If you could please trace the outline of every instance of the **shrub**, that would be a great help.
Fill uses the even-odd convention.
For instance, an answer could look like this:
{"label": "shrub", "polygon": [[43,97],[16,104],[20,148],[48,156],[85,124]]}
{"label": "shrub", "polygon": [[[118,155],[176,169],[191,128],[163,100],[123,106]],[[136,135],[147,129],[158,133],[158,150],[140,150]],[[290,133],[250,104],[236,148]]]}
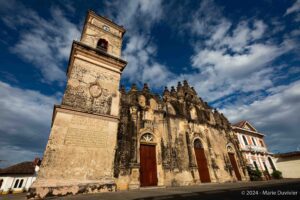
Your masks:
{"label": "shrub", "polygon": [[272,177],[275,179],[282,179],[283,177],[282,176],[282,172],[278,170],[274,170],[272,173]]}
{"label": "shrub", "polygon": [[257,181],[262,180],[261,175],[262,177],[262,172],[259,172],[261,171],[255,169],[255,170],[250,167],[247,167],[248,173],[251,181]]}

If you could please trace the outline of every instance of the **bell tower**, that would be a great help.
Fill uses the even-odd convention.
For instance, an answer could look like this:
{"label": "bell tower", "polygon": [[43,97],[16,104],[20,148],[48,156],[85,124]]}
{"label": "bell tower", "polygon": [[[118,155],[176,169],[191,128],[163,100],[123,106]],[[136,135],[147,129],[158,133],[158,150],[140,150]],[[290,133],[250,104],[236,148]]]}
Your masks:
{"label": "bell tower", "polygon": [[72,45],[67,72],[67,84],[61,105],[55,105],[53,113],[51,131],[37,179],[31,187],[28,198],[42,198],[52,195],[61,195],[92,192],[113,191],[117,188],[115,182],[113,175],[114,160],[117,137],[117,132],[119,120],[119,107],[120,95],[118,90],[122,71],[125,67],[127,62],[121,59],[121,54],[122,42],[125,31],[123,27],[118,25],[106,18],[98,15],[92,11],[88,11],[85,22],[80,41],[74,41]]}

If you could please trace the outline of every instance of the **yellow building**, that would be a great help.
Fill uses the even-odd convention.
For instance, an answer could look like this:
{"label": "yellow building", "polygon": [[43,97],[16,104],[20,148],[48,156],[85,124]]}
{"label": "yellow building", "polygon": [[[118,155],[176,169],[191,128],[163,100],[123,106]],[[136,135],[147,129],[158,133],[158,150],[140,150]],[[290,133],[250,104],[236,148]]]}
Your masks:
{"label": "yellow building", "polygon": [[300,151],[296,151],[294,152],[282,153],[274,155],[276,164],[278,170],[282,172],[282,176],[285,178],[300,178]]}

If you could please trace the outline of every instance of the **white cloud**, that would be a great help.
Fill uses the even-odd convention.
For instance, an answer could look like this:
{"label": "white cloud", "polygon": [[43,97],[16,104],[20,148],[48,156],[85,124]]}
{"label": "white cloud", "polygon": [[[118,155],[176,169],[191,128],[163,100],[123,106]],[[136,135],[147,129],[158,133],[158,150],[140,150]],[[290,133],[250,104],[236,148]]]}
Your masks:
{"label": "white cloud", "polygon": [[156,48],[149,39],[144,36],[136,36],[134,35],[129,37],[129,40],[124,51],[123,50],[124,59],[127,60],[128,64],[123,73],[123,77],[127,79],[131,82],[136,82],[140,84],[145,83],[149,83],[151,87],[161,87],[169,81],[173,74],[168,71],[167,67],[155,61]]}
{"label": "white cloud", "polygon": [[12,52],[16,54],[21,58],[28,62],[32,63],[37,69],[41,71],[43,77],[43,81],[48,82],[52,82],[57,81],[61,83],[65,80],[64,65],[68,59],[71,45],[73,40],[79,38],[80,34],[79,28],[65,17],[62,10],[57,7],[50,8],[51,19],[47,19],[40,17],[37,12],[25,6],[20,2],[10,1],[10,3],[0,4],[3,6],[1,12],[4,12],[3,22],[9,27],[18,30],[19,36],[14,45],[10,48]]}
{"label": "white cloud", "polygon": [[[45,147],[49,133],[51,121],[51,117],[54,103],[58,103],[60,96],[49,96],[42,94],[38,91],[22,89],[17,87],[14,87],[4,82],[0,82],[0,91],[1,95],[0,102],[0,119],[1,123],[0,130],[0,150],[1,154],[0,155],[1,159],[10,161],[8,163],[17,162],[23,160],[33,160],[32,156],[42,152]],[[10,151],[18,152],[17,155],[28,155],[23,157],[17,156],[8,156]]]}
{"label": "white cloud", "polygon": [[[106,2],[106,3],[109,8],[108,11],[111,18],[119,24],[124,25],[127,31],[125,36],[126,38],[122,55],[128,63],[123,73],[123,77],[131,82],[135,82],[141,84],[145,82],[149,83],[151,87],[161,87],[166,84],[172,75],[166,66],[158,62],[155,57],[156,55],[156,50],[157,46],[154,44],[149,35],[154,24],[162,19],[162,10],[163,8],[161,0],[155,0],[151,1],[143,0],[130,1],[122,7],[118,6],[124,1]],[[117,12],[116,16],[112,15]]]}
{"label": "white cloud", "polygon": [[[296,149],[300,144],[300,138],[298,124],[299,126],[300,119],[299,115],[300,109],[300,80],[289,85],[281,86],[276,87],[271,89],[271,95],[259,100],[257,100],[248,105],[229,105],[225,106],[225,108],[221,110],[229,118],[231,122],[236,122],[242,120],[247,120],[254,124],[258,129],[260,131],[266,134],[266,140],[270,145],[271,150],[276,151],[292,151]],[[283,150],[282,147],[287,147]]]}
{"label": "white cloud", "polygon": [[109,9],[106,9],[107,14],[119,24],[123,25],[125,27],[129,34],[134,34],[143,32],[144,33],[149,33],[150,29],[153,24],[161,19],[162,15],[162,0],[154,0],[150,1],[146,0],[131,0],[126,2],[126,5],[122,0],[112,1],[106,1],[106,5]]}
{"label": "white cloud", "polygon": [[290,15],[288,14],[294,13],[300,11],[300,0],[297,0],[293,5],[286,10],[285,15]]}
{"label": "white cloud", "polygon": [[241,20],[234,23],[223,15],[222,10],[214,1],[208,1],[204,0],[200,4],[199,8],[192,14],[192,21],[187,23],[185,26],[187,30],[186,32],[192,39],[191,44],[195,52],[191,57],[191,64],[197,71],[194,73],[181,74],[178,78],[172,81],[172,83],[182,80],[184,78],[190,81],[195,87],[198,93],[207,101],[214,102],[221,100],[237,93],[258,92],[274,86],[273,81],[279,67],[274,66],[273,62],[282,55],[296,48],[296,43],[294,39],[287,37],[281,42],[276,41],[269,37],[273,35],[270,25],[260,19],[255,18],[247,19],[241,16]]}

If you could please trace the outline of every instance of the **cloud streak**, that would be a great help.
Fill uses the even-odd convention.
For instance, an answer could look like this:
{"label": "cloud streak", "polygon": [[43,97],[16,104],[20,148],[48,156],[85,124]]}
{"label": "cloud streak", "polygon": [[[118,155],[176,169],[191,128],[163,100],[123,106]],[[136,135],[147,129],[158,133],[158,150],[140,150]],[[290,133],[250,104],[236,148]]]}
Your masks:
{"label": "cloud streak", "polygon": [[62,10],[57,7],[50,7],[50,19],[46,19],[42,17],[35,11],[27,7],[20,2],[11,1],[9,2],[1,2],[1,8],[0,12],[4,14],[2,20],[6,25],[12,29],[18,30],[19,36],[14,45],[9,49],[14,53],[27,62],[31,63],[42,73],[42,81],[49,83],[57,82],[61,84],[65,78],[64,66],[69,56],[71,44],[74,39],[78,39],[80,35],[79,28],[65,17]]}
{"label": "cloud streak", "polygon": [[[0,119],[1,123],[0,130],[0,158],[9,161],[6,163],[0,163],[1,164],[6,165],[25,160],[32,160],[36,156],[40,156],[44,149],[48,138],[48,135],[51,122],[51,117],[54,103],[58,103],[61,96],[49,96],[42,94],[38,91],[22,89],[17,87],[14,87],[4,82],[0,81],[0,91],[1,95],[0,102]],[[15,152],[14,154],[10,154],[7,152]],[[8,155],[14,155],[9,158]]]}
{"label": "cloud streak", "polygon": [[[149,35],[154,25],[163,19],[163,6],[161,0],[156,0],[150,1],[144,0],[128,1],[128,3],[120,8],[121,1],[109,2],[106,3],[109,8],[109,14],[117,23],[125,26],[127,30],[124,47],[123,54],[124,59],[129,62],[123,73],[123,77],[130,82],[134,82],[140,84],[148,82],[151,87],[157,88],[167,84],[168,82],[174,74],[169,71],[167,66],[158,62],[156,58],[157,46],[153,43],[151,38]],[[112,14],[116,12],[116,16]]]}
{"label": "cloud streak", "polygon": [[242,119],[248,120],[256,126],[259,131],[266,134],[266,140],[269,145],[270,150],[276,152],[291,151],[295,151],[300,144],[299,140],[294,138],[299,138],[299,131],[298,126],[300,119],[299,115],[300,109],[300,81],[297,81],[288,85],[275,87],[270,90],[271,95],[259,100],[255,100],[255,101],[248,105],[241,105],[237,104],[225,106],[222,110],[233,123]]}

